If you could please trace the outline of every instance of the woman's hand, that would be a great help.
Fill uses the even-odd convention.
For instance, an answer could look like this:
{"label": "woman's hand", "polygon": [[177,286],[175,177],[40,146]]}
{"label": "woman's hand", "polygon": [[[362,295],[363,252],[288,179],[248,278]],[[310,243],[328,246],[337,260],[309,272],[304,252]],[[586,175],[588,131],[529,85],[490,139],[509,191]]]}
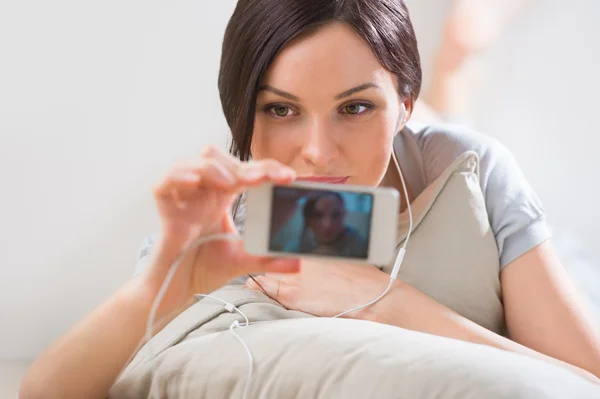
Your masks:
{"label": "woman's hand", "polygon": [[[371,301],[383,292],[389,283],[390,276],[373,266],[340,262],[321,261],[310,259],[302,259],[301,264],[301,272],[292,275],[270,274],[255,277],[258,282],[269,296],[275,299],[288,309],[300,311],[322,317],[331,317]],[[351,314],[347,317],[363,318],[362,316],[371,310],[367,308]],[[261,291],[261,287],[249,278],[246,284],[248,288]]]}
{"label": "woman's hand", "polygon": [[[258,161],[250,163],[243,163],[216,148],[209,147],[196,159],[175,166],[153,190],[161,222],[161,238],[155,251],[154,260],[143,276],[143,282],[156,289],[162,284],[173,262],[181,252],[201,237],[226,233],[237,233],[230,211],[237,195],[246,189],[267,181],[279,184],[287,184],[295,179],[295,171],[275,161]],[[161,310],[175,309],[196,293],[213,291],[234,278],[249,273],[275,272],[280,273],[297,272],[300,261],[292,259],[279,259],[251,256],[244,252],[242,241],[212,241],[192,250],[183,259],[163,299]]]}
{"label": "woman's hand", "polygon": [[[72,328],[43,353],[30,368],[23,380],[20,398],[105,398],[124,367],[136,352],[145,333],[152,303],[172,265],[182,250],[202,236],[220,233],[236,233],[230,213],[230,208],[236,196],[245,189],[269,181],[283,184],[291,182],[295,177],[294,171],[274,161],[261,161],[250,163],[242,163],[232,157],[213,148],[209,148],[196,159],[173,168],[155,188],[154,192],[162,227],[161,238],[152,256],[153,260],[141,275],[131,280],[77,325]],[[299,261],[290,259],[280,260],[249,256],[244,252],[240,241],[222,241],[208,243],[190,252],[183,260],[173,278],[157,312],[155,326],[159,329],[175,317],[188,303],[193,294],[213,291],[237,276],[252,272],[268,272],[287,273],[298,271]]]}

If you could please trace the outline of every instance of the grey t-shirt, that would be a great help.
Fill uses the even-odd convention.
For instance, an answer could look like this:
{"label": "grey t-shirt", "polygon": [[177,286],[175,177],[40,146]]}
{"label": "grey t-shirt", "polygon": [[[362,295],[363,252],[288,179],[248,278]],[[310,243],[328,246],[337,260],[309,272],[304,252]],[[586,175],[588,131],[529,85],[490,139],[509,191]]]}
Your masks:
{"label": "grey t-shirt", "polygon": [[428,125],[410,123],[395,137],[394,150],[403,172],[407,184],[415,198],[465,151],[475,151],[480,157],[480,184],[484,197],[491,227],[495,236],[499,252],[501,269],[528,251],[551,237],[545,219],[545,212],[539,199],[526,179],[514,157],[505,146],[495,139],[476,132],[464,126],[448,124]]}
{"label": "grey t-shirt", "polygon": [[[551,237],[546,224],[545,213],[540,200],[530,186],[513,156],[500,142],[463,126],[450,124],[424,125],[410,123],[394,138],[394,150],[412,194],[416,197],[464,152],[475,151],[480,157],[480,184],[484,196],[490,224],[496,239],[499,252],[501,269],[528,251]],[[154,235],[145,239],[139,251],[136,274],[142,271],[156,239]],[[244,206],[242,205],[237,213],[236,222],[239,230],[243,227]]]}

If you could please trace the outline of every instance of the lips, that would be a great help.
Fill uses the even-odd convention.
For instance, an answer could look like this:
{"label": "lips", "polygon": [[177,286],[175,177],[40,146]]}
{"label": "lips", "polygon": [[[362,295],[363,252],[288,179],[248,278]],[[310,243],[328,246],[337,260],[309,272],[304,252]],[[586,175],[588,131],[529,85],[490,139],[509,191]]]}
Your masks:
{"label": "lips", "polygon": [[306,177],[299,177],[295,180],[300,181],[304,181],[320,183],[339,184],[344,184],[347,182],[348,178],[347,176],[308,176]]}

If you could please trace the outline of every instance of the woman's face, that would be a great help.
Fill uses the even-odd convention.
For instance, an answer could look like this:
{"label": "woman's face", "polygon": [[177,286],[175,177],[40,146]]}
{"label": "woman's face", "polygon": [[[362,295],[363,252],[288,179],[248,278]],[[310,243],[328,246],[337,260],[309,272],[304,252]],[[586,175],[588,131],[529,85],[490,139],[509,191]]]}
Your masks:
{"label": "woman's face", "polygon": [[316,240],[320,244],[326,244],[336,239],[344,231],[344,225],[345,209],[343,205],[337,197],[332,195],[327,195],[316,200],[312,215],[309,216],[307,225],[312,232]]}
{"label": "woman's face", "polygon": [[253,159],[272,158],[295,169],[300,178],[327,177],[326,181],[375,186],[381,182],[390,160],[393,137],[400,128],[401,101],[397,92],[397,82],[396,77],[381,66],[369,46],[347,24],[333,23],[321,28],[315,32],[292,41],[277,57],[267,72],[258,95],[253,141],[251,147]]}

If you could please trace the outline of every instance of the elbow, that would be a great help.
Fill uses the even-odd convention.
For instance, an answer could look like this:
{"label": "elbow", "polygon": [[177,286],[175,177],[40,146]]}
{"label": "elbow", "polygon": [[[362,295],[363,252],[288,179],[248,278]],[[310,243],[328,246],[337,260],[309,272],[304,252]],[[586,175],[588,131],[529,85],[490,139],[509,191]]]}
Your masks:
{"label": "elbow", "polygon": [[599,348],[597,344],[594,349],[593,354],[594,354],[592,359],[586,368],[590,373],[594,375],[599,379],[599,384],[600,382],[600,346]]}
{"label": "elbow", "polygon": [[594,381],[595,383],[600,385],[600,358],[595,358],[590,363],[589,361],[587,365],[578,366],[586,372],[591,376],[595,377]]}
{"label": "elbow", "polygon": [[598,359],[598,360],[595,365],[595,367],[591,371],[599,380],[600,378],[600,359]]}
{"label": "elbow", "polygon": [[35,365],[27,371],[20,384],[18,396],[19,399],[49,399],[58,398],[61,396],[53,388],[52,384],[46,384],[46,379],[39,376],[35,369]]}
{"label": "elbow", "polygon": [[42,393],[40,388],[38,387],[27,378],[24,378],[20,385],[18,395],[18,399],[38,399],[42,398]]}
{"label": "elbow", "polygon": [[70,379],[61,378],[57,377],[55,373],[49,372],[44,366],[34,363],[26,373],[19,386],[18,399],[78,399],[83,398],[90,399],[95,398],[99,399],[106,398],[107,394],[90,393],[88,389],[83,388],[76,378]]}
{"label": "elbow", "polygon": [[31,370],[26,373],[26,374],[21,382],[19,389],[18,398],[21,399],[40,399],[44,397],[48,397],[47,392],[43,392],[43,388],[41,384],[31,375]]}

